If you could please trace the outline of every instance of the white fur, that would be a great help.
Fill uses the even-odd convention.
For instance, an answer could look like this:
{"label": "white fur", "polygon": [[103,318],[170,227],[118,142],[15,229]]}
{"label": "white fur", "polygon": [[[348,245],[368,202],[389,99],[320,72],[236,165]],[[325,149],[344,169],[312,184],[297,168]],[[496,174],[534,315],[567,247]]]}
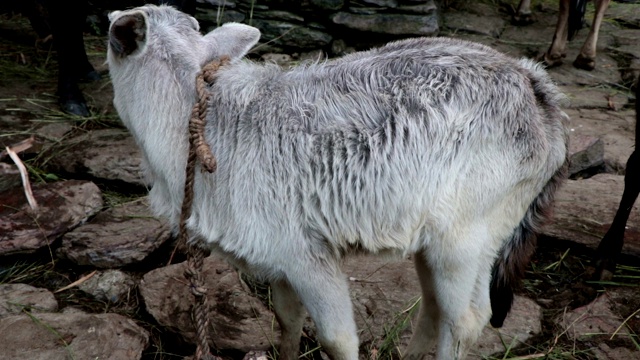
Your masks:
{"label": "white fur", "polygon": [[[259,30],[240,24],[227,24],[203,36],[191,25],[193,19],[168,7],[148,6],[111,14],[111,44],[120,40],[113,24],[138,11],[144,14],[145,41],[131,55],[116,54],[110,46],[108,58],[118,112],[142,149],[154,184],[150,194],[153,208],[176,226],[182,199],[190,110],[195,100],[195,76],[203,64],[227,54],[233,62],[221,68],[212,88],[206,135],[219,164],[216,174],[196,172],[194,212],[188,223],[190,230],[239,266],[274,283],[274,306],[284,332],[280,358],[296,359],[304,306],[316,323],[321,344],[333,359],[357,360],[358,340],[347,285],[339,266],[340,258],[347,252],[414,254],[423,289],[423,300],[416,333],[404,357],[418,360],[436,343],[438,360],[464,358],[491,314],[489,302],[491,267],[532,203],[566,160],[566,126],[557,102],[562,98],[543,70],[529,62],[510,59],[482,45],[447,39],[412,39],[324,63],[309,64],[286,71],[275,66],[240,60],[259,39]],[[542,101],[534,96],[534,88],[545,97]]]}

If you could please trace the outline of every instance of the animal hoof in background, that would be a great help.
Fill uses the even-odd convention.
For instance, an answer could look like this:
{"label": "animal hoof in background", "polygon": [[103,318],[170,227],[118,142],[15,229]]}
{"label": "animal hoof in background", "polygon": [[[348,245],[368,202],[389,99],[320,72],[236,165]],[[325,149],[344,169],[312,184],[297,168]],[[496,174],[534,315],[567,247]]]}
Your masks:
{"label": "animal hoof in background", "polygon": [[58,88],[57,92],[59,105],[62,111],[69,114],[84,117],[90,116],[90,113],[86,104],[86,101],[77,83],[74,79],[66,78],[60,78],[58,84]]}
{"label": "animal hoof in background", "polygon": [[73,115],[84,117],[91,116],[87,106],[85,102],[74,99],[68,99],[66,100],[60,100],[60,106],[63,112]]}
{"label": "animal hoof in background", "polygon": [[588,58],[580,54],[579,54],[573,63],[573,66],[579,69],[581,69],[589,71],[593,70],[595,67],[595,60],[590,58]]}
{"label": "animal hoof in background", "polygon": [[86,82],[94,82],[98,81],[102,79],[102,77],[98,72],[94,70],[91,70],[81,76],[80,79],[81,81]]}
{"label": "animal hoof in background", "polygon": [[518,13],[513,16],[512,21],[513,24],[519,26],[528,25],[533,23],[534,21],[532,14],[532,13],[528,12],[530,13]]}
{"label": "animal hoof in background", "polygon": [[545,52],[537,57],[536,60],[542,63],[548,68],[556,67],[562,65],[564,56],[562,55],[549,55],[549,54]]}

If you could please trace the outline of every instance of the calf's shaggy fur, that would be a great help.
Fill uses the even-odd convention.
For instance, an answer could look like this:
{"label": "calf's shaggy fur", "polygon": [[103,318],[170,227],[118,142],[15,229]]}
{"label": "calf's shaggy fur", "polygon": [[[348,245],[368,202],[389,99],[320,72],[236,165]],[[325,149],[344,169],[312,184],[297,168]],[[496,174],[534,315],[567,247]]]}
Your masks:
{"label": "calf's shaggy fur", "polygon": [[215,174],[196,172],[194,210],[187,224],[193,233],[238,266],[272,282],[274,307],[282,329],[279,358],[296,360],[305,308],[314,320],[320,342],[332,359],[358,360],[358,338],[346,280],[338,265],[346,253],[413,255],[422,288],[422,302],[413,337],[402,357],[420,360],[436,343],[438,360],[463,359],[491,316],[490,287],[494,305],[494,324],[500,325],[511,304],[511,289],[533,248],[533,236],[565,172],[567,149],[567,116],[558,108],[562,96],[541,68],[528,60],[513,60],[483,45],[445,38],[419,38],[390,43],[383,47],[333,60],[286,69],[241,59],[260,38],[258,29],[233,22],[201,36],[196,19],[168,7],[148,6],[112,13],[108,57],[117,111],[143,151],[153,185],[150,194],[153,209],[177,225],[181,205],[188,144],[188,117],[196,99],[195,76],[204,64],[227,55],[232,63],[221,67],[211,91],[205,136],[219,162]]}

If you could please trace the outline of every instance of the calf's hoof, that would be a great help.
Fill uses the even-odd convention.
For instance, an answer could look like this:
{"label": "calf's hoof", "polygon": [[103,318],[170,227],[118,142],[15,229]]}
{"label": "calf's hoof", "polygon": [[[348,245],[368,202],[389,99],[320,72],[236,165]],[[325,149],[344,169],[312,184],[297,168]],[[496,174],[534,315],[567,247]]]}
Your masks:
{"label": "calf's hoof", "polygon": [[579,54],[573,63],[573,66],[579,69],[581,69],[589,71],[593,70],[595,67],[595,59],[591,58],[589,58],[580,54]]}
{"label": "calf's hoof", "polygon": [[66,100],[61,100],[59,104],[63,112],[73,115],[84,117],[91,116],[87,106],[85,102],[73,99],[68,99]]}

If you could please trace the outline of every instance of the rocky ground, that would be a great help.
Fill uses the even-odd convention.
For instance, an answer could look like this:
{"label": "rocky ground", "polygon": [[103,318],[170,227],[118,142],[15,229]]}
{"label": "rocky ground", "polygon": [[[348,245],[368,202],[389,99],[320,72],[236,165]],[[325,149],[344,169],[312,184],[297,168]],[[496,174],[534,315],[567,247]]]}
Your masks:
{"label": "rocky ground", "polygon": [[[19,15],[4,14],[0,16],[0,144],[4,147],[34,136],[34,145],[20,154],[28,168],[39,210],[30,212],[24,196],[18,172],[8,156],[0,159],[0,359],[180,359],[194,353],[194,331],[189,317],[192,300],[183,276],[185,255],[170,256],[176,244],[163,222],[150,216],[146,208],[146,188],[139,172],[140,154],[112,108],[112,93],[105,65],[105,37],[86,34],[91,60],[105,76],[101,82],[82,85],[94,115],[89,118],[74,118],[59,112],[55,102],[55,62],[48,45],[37,42],[27,20]],[[596,69],[590,72],[575,69],[570,65],[587,33],[584,29],[568,47],[566,64],[549,72],[571,99],[566,111],[572,118],[572,177],[560,192],[553,221],[546,229],[510,316],[501,330],[486,328],[471,358],[493,359],[640,359],[640,212],[636,203],[628,224],[623,258],[611,283],[587,283],[590,258],[598,242],[610,224],[622,192],[624,164],[632,151],[634,124],[633,100],[629,88],[640,72],[640,4],[611,3],[601,30]],[[397,357],[409,339],[419,291],[410,258],[395,262],[360,256],[346,261],[345,272],[349,277],[362,344],[362,359]],[[278,338],[278,329],[269,307],[268,286],[237,272],[214,256],[206,260],[205,273],[212,312],[213,345],[224,359],[241,359],[250,351],[269,351]],[[534,57],[546,49],[552,37],[557,11],[555,1],[534,2],[535,23],[524,26],[511,25],[510,12],[516,1],[455,2],[441,13],[440,34],[482,42],[514,56]],[[302,343],[306,359],[323,357],[314,340],[313,324],[308,321]],[[256,59],[294,60],[311,54],[253,54]],[[377,1],[392,7],[394,1]]]}

